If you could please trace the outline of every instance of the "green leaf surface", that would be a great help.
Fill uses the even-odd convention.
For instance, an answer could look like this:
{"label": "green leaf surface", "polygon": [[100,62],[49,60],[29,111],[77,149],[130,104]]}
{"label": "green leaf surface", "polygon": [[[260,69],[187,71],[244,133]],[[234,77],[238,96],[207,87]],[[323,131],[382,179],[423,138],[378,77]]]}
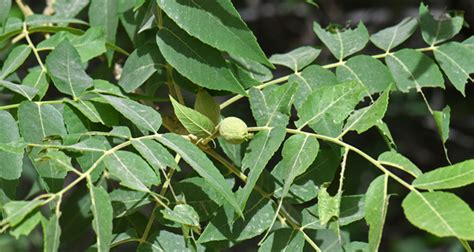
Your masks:
{"label": "green leaf surface", "polygon": [[25,20],[26,24],[29,26],[38,27],[43,25],[47,25],[53,23],[71,23],[78,24],[87,25],[87,22],[84,21],[79,19],[72,18],[68,18],[56,16],[43,15],[39,14],[32,14],[34,15],[27,16]]}
{"label": "green leaf surface", "polygon": [[395,151],[388,151],[379,155],[378,160],[379,161],[384,165],[388,165],[395,168],[402,170],[410,174],[415,178],[423,174],[423,172],[414,164],[407,158],[400,154]]}
{"label": "green leaf surface", "polygon": [[19,239],[22,236],[28,236],[33,230],[41,221],[44,218],[40,211],[36,211],[34,214],[27,216],[28,217],[13,229],[9,232],[15,239]]}
{"label": "green leaf surface", "polygon": [[441,68],[447,76],[456,89],[460,91],[465,96],[465,86],[467,82],[474,80],[469,76],[474,73],[474,51],[462,44],[457,42],[449,42],[443,44],[434,51],[434,55]]}
{"label": "green leaf surface", "polygon": [[7,223],[8,223],[13,227],[20,223],[25,217],[35,209],[42,204],[42,201],[37,199],[33,199],[35,200],[27,201],[11,201],[3,205],[3,210],[5,214],[5,218],[1,221]]}
{"label": "green leaf surface", "polygon": [[161,230],[157,232],[150,235],[149,239],[149,243],[141,243],[137,250],[139,252],[149,252],[161,251],[184,252],[189,252],[193,251],[186,243],[181,234],[176,234],[165,230]]}
{"label": "green leaf surface", "polygon": [[421,175],[413,181],[412,185],[420,189],[433,190],[447,189],[456,188],[468,185],[474,183],[474,160],[468,160],[456,164],[436,169]]}
{"label": "green leaf surface", "polygon": [[36,95],[41,99],[44,97],[48,89],[49,85],[46,75],[46,72],[39,68],[35,68],[30,71],[25,77],[22,81],[22,86],[25,86],[37,89],[37,91]]}
{"label": "green leaf surface", "polygon": [[254,192],[249,198],[247,206],[243,212],[245,217],[245,219],[240,218],[234,214],[232,207],[228,204],[224,204],[224,205],[211,220],[199,238],[197,243],[204,243],[212,241],[220,241],[224,240],[228,241],[237,242],[249,239],[263,233],[271,224],[275,212],[270,199],[263,197],[258,193]]}
{"label": "green leaf surface", "polygon": [[303,104],[298,110],[298,114],[299,120],[295,122],[296,126],[300,129],[308,125],[317,132],[324,134],[327,132],[320,132],[324,123],[341,123],[352,111],[359,102],[361,100],[362,94],[365,94],[366,90],[362,85],[356,82],[349,82],[331,86],[325,86],[317,89],[312,93],[309,96]]}
{"label": "green leaf surface", "polygon": [[101,29],[97,27],[94,27],[87,30],[84,34],[80,35],[75,35],[68,32],[59,32],[55,34],[49,38],[43,41],[37,45],[37,50],[52,50],[56,47],[63,41],[67,39],[75,48],[79,54],[82,62],[86,62],[106,52],[106,40],[105,35]]}
{"label": "green leaf surface", "polygon": [[0,25],[3,29],[4,25],[4,24],[10,12],[11,7],[12,3],[11,0],[1,0],[0,3]]}
{"label": "green leaf surface", "polygon": [[77,109],[92,122],[104,124],[105,126],[105,122],[102,119],[100,113],[92,102],[83,100],[81,99],[76,100],[78,101],[66,101]]}
{"label": "green leaf surface", "polygon": [[440,237],[456,237],[460,239],[470,240],[474,240],[474,213],[466,203],[454,194],[446,192],[410,192],[403,201],[402,204],[406,218],[414,225],[421,229]]}
{"label": "green leaf surface", "polygon": [[433,118],[434,118],[437,129],[443,143],[444,144],[445,144],[449,137],[449,132],[450,120],[451,110],[449,106],[447,106],[441,111],[433,111]]}
{"label": "green leaf surface", "polygon": [[92,225],[97,237],[96,239],[97,251],[101,252],[105,252],[110,250],[110,245],[112,237],[112,229],[113,211],[111,201],[107,191],[101,187],[96,187],[92,185],[89,185],[89,189],[91,200],[91,210],[94,218],[92,222]]}
{"label": "green leaf surface", "polygon": [[415,31],[418,25],[418,21],[414,18],[409,17],[402,20],[401,22],[394,26],[386,28],[375,33],[370,37],[371,42],[376,46],[381,49],[387,52],[401,44],[409,38]]}
{"label": "green leaf surface", "polygon": [[63,135],[67,134],[64,124],[63,115],[54,106],[47,104],[41,104],[25,101],[20,104],[18,111],[18,118],[20,131],[22,136],[26,142],[37,143],[41,143],[45,137],[55,135]]}
{"label": "green leaf surface", "polygon": [[247,74],[252,78],[260,82],[268,81],[272,79],[273,75],[270,69],[269,69],[263,65],[255,61],[250,60],[239,57],[233,56],[232,59],[239,66],[246,71]]}
{"label": "green leaf surface", "polygon": [[218,192],[225,198],[228,203],[232,205],[235,211],[242,216],[242,211],[236,199],[221,173],[219,171],[201,150],[181,136],[170,133],[157,137],[158,141],[178,154],[202,177]]}
{"label": "green leaf surface", "polygon": [[114,218],[117,218],[129,215],[135,212],[139,208],[149,204],[151,202],[148,198],[148,194],[144,192],[129,190],[124,188],[120,188],[115,190],[110,193],[110,197],[111,203],[113,208]]}
{"label": "green leaf surface", "polygon": [[355,29],[350,29],[342,30],[338,28],[335,28],[331,30],[323,29],[319,24],[315,22],[313,26],[314,31],[318,37],[336,58],[341,61],[345,58],[363,49],[369,40],[369,35],[367,29],[361,21]]}
{"label": "green leaf surface", "polygon": [[305,239],[303,234],[297,230],[293,229],[285,228],[284,229],[280,229],[270,235],[260,247],[258,251],[264,252],[279,251],[290,251],[295,252],[300,251],[304,251],[303,248],[305,244]]}
{"label": "green leaf surface", "polygon": [[175,1],[157,0],[159,6],[175,23],[192,36],[197,38],[210,46],[237,56],[253,60],[271,67],[271,63],[268,60],[258,44],[255,37],[242,20],[239,14],[231,2],[226,0],[208,1],[203,1],[185,0]]}
{"label": "green leaf surface", "polygon": [[133,91],[145,83],[152,75],[158,71],[163,72],[165,64],[163,57],[160,53],[156,45],[157,44],[146,44],[138,48],[130,54],[125,63],[122,71],[120,79],[118,83],[126,92],[131,92]]}
{"label": "green leaf surface", "polygon": [[310,46],[303,46],[286,53],[282,54],[275,54],[270,57],[270,62],[276,65],[280,65],[285,66],[291,69],[295,72],[297,72],[312,63],[320,54],[321,50]]}
{"label": "green leaf surface", "polygon": [[131,152],[125,151],[118,151],[111,154],[105,158],[104,162],[111,175],[119,179],[119,180],[122,185],[135,190],[146,192],[150,192],[149,187],[152,185],[158,185],[159,181],[157,176],[144,160],[139,156]]}
{"label": "green leaf surface", "polygon": [[[118,1],[114,0],[91,0],[88,14],[91,27],[100,27],[105,34],[108,42],[115,43],[116,39],[116,35],[117,31],[119,18],[117,9],[118,7]],[[109,50],[107,53],[108,60],[110,65],[113,56],[113,51]]]}
{"label": "green leaf surface", "polygon": [[48,70],[48,74],[51,78],[56,88],[61,92],[65,94],[68,94],[76,98],[82,94],[86,89],[92,86],[93,79],[88,76],[83,68],[79,53],[67,39],[62,42],[50,53],[46,59],[46,66]]}
{"label": "green leaf surface", "polygon": [[185,204],[177,204],[173,209],[167,208],[163,210],[162,209],[163,216],[164,218],[180,224],[183,225],[191,227],[199,227],[199,216],[192,206]]}
{"label": "green leaf surface", "polygon": [[27,99],[31,101],[38,91],[36,88],[28,86],[15,84],[8,81],[2,80],[0,80],[0,86],[2,86],[5,88],[9,89],[9,90],[19,94]]}
{"label": "green leaf surface", "polygon": [[368,244],[369,242],[369,251],[374,252],[378,251],[380,244],[382,236],[383,229],[388,208],[388,196],[387,192],[388,180],[388,175],[381,175],[371,182],[366,194],[365,209],[365,219],[369,227]]}
{"label": "green leaf surface", "polygon": [[387,56],[385,60],[391,72],[399,90],[403,92],[408,92],[410,89],[415,88],[419,90],[423,87],[439,87],[444,88],[444,79],[439,67],[435,64],[433,60],[424,54],[413,49],[403,49]]}
{"label": "green leaf surface", "polygon": [[199,112],[193,109],[187,107],[181,104],[172,97],[170,95],[170,98],[175,114],[180,122],[186,129],[189,133],[201,138],[205,138],[210,136],[214,133],[216,125],[207,117]]}
{"label": "green leaf surface", "polygon": [[387,110],[389,99],[390,87],[371,105],[358,110],[354,111],[354,113],[350,115],[344,127],[344,132],[351,130],[357,131],[358,135],[366,131],[377,124],[378,122],[382,120]]}
{"label": "green leaf surface", "polygon": [[53,5],[54,7],[55,15],[61,17],[73,18],[74,17],[79,14],[79,12],[83,9],[89,4],[89,0],[56,0]]}
{"label": "green leaf surface", "polygon": [[342,82],[355,81],[365,86],[370,94],[384,91],[390,84],[395,83],[387,67],[382,63],[378,60],[366,55],[357,55],[359,56],[352,57],[346,62],[342,65],[337,67],[336,72],[337,78],[340,83]]}
{"label": "green leaf surface", "polygon": [[334,196],[331,196],[327,191],[327,185],[323,185],[320,189],[319,193],[318,194],[318,213],[320,220],[321,225],[325,226],[333,217],[335,218],[339,218],[340,212],[341,199],[341,195],[342,194],[338,193]]}
{"label": "green leaf surface", "polygon": [[175,68],[179,73],[200,86],[216,90],[223,90],[237,93],[244,94],[244,89],[242,85],[234,76],[228,64],[224,59],[221,53],[217,50],[192,37],[182,30],[166,18],[164,28],[157,33],[157,40],[158,46],[162,54],[169,64]]}
{"label": "green leaf surface", "polygon": [[154,169],[159,178],[161,171],[165,172],[167,167],[175,169],[179,171],[180,169],[177,165],[173,156],[169,153],[167,149],[157,142],[153,140],[145,139],[141,140],[132,140],[132,144],[134,148],[138,150],[141,155]]}
{"label": "green leaf surface", "polygon": [[202,89],[197,93],[194,105],[194,109],[208,118],[216,125],[219,123],[220,119],[220,107],[219,105],[214,99],[206,90]]}
{"label": "green leaf surface", "polygon": [[453,16],[446,14],[439,18],[440,19],[435,19],[430,13],[427,6],[421,3],[419,9],[421,32],[422,30],[422,36],[424,40],[427,44],[432,46],[438,44],[442,42],[450,39],[456,35],[461,29],[463,25],[464,21],[463,15],[458,13]]}
{"label": "green leaf surface", "polygon": [[44,236],[44,246],[43,250],[46,252],[55,252],[59,250],[60,243],[61,229],[60,225],[59,224],[59,216],[55,213],[49,220],[45,221],[44,222],[43,226]]}
{"label": "green leaf surface", "polygon": [[31,53],[31,51],[32,51],[30,47],[26,45],[18,45],[12,50],[3,64],[0,74],[0,80],[3,80],[12,73],[20,67],[25,61]]}
{"label": "green leaf surface", "polygon": [[129,99],[116,97],[114,96],[103,95],[101,96],[120,113],[140,128],[154,132],[157,132],[161,125],[162,121],[160,114],[152,108],[148,106],[143,105],[139,103]]}
{"label": "green leaf surface", "polygon": [[338,84],[335,74],[329,70],[317,65],[310,65],[300,72],[291,75],[288,81],[290,83],[296,83],[298,87],[297,93],[295,95],[294,100],[294,104],[297,109],[301,107],[304,102],[311,93],[318,88],[324,86],[330,86]]}
{"label": "green leaf surface", "polygon": [[[20,152],[16,152],[4,151],[0,150],[0,160],[2,160],[0,163],[0,178],[11,180],[20,178],[22,172],[23,158],[23,148]],[[0,144],[8,144],[16,142],[20,140],[19,130],[17,124],[15,120],[11,114],[5,111],[0,111],[0,121],[2,122],[0,125]]]}

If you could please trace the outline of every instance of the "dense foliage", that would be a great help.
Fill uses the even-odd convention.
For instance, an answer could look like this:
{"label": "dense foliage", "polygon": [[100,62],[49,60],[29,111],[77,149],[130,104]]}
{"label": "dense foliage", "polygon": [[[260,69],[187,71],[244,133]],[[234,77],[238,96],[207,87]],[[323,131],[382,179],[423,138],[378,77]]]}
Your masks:
{"label": "dense foliage", "polygon": [[[0,0],[0,58],[3,62],[0,75],[0,205],[2,216],[0,230],[13,239],[27,238],[32,243],[40,237],[44,251],[84,249],[107,251],[113,248],[136,248],[140,251],[218,251],[237,246],[245,241],[260,251],[379,251],[386,215],[390,208],[403,208],[407,221],[420,229],[439,237],[454,237],[470,252],[469,241],[474,241],[474,211],[450,189],[464,187],[474,183],[474,159],[424,172],[400,153],[384,119],[391,93],[417,92],[425,103],[437,127],[449,163],[449,153],[445,145],[449,136],[450,106],[439,111],[432,109],[424,93],[427,88],[444,89],[448,83],[465,96],[465,87],[474,72],[474,36],[462,42],[451,40],[465,25],[462,13],[454,12],[435,18],[424,3],[419,6],[419,17],[408,18],[392,27],[370,34],[362,22],[353,28],[331,25],[326,28],[315,22],[313,30],[325,48],[305,46],[267,58],[254,36],[229,0],[64,0],[48,1],[42,14],[35,14],[23,1]],[[350,195],[344,192],[344,183],[355,178],[345,176],[349,154],[365,159],[364,169],[377,169],[381,175],[373,179],[365,194]],[[344,140],[348,132],[361,133],[376,128],[387,145],[374,157]],[[356,222],[366,222],[368,230],[367,240],[353,240],[345,227]],[[388,205],[391,195],[388,185],[399,184],[408,192],[401,205]],[[406,48],[403,43],[418,32],[428,46],[421,48]],[[316,58],[326,49],[336,59],[335,63],[320,65]],[[275,78],[271,72],[276,66],[288,68],[292,74]],[[248,99],[249,111],[236,111],[231,108],[241,99]],[[380,50],[380,54],[366,55],[360,52],[370,43]],[[246,122],[236,117],[250,112],[254,119]],[[125,32],[126,41],[117,40],[119,30]],[[87,13],[88,20],[76,19],[80,13]]]}

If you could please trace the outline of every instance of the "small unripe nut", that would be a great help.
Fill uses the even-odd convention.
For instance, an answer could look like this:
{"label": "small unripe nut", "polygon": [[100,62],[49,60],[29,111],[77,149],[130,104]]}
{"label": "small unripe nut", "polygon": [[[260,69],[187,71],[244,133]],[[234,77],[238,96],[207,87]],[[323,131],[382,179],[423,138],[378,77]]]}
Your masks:
{"label": "small unripe nut", "polygon": [[240,119],[236,117],[227,117],[220,122],[219,127],[219,134],[228,142],[232,144],[240,144],[245,141],[251,138],[252,136],[253,135],[248,133],[248,129],[246,123]]}

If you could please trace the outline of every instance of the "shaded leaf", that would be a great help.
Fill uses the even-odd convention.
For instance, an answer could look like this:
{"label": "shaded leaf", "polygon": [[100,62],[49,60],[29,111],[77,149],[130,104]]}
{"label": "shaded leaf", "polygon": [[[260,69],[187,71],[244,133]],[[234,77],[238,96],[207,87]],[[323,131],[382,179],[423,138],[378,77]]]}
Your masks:
{"label": "shaded leaf", "polygon": [[51,218],[43,223],[44,241],[44,251],[47,252],[51,252],[58,251],[59,249],[60,244],[61,228],[59,224],[59,216],[55,213]]}
{"label": "shaded leaf", "polygon": [[1,86],[21,95],[31,101],[38,91],[36,88],[28,86],[15,84],[8,81],[0,80],[0,86]]}
{"label": "shaded leaf", "polygon": [[25,77],[22,81],[22,85],[37,89],[37,93],[35,94],[39,97],[38,98],[42,99],[48,90],[49,84],[46,77],[46,72],[39,68],[35,68],[30,71]]}
{"label": "shaded leaf", "polygon": [[[116,39],[116,35],[118,24],[119,19],[117,9],[118,2],[114,0],[91,0],[91,3],[89,7],[89,11],[88,15],[91,27],[100,27],[105,34],[108,42],[115,43]],[[110,65],[113,55],[114,51],[110,50],[107,53],[108,60]]]}
{"label": "shaded leaf", "polygon": [[3,210],[5,213],[5,218],[1,221],[8,223],[13,227],[20,223],[26,216],[43,203],[41,200],[35,199],[34,200],[28,201],[11,201],[3,205]]}
{"label": "shaded leaf", "polygon": [[110,245],[112,237],[112,227],[113,211],[110,198],[107,192],[101,187],[96,187],[90,184],[89,189],[91,200],[91,210],[94,218],[92,222],[92,225],[97,237],[96,239],[97,251],[101,252],[110,250]]}
{"label": "shaded leaf", "polygon": [[[21,151],[17,152],[8,148],[6,152],[0,148],[0,178],[8,180],[12,180],[20,178],[22,172],[23,158],[23,148],[21,148]],[[0,121],[2,122],[0,125],[0,144],[9,144],[14,143],[20,140],[19,130],[17,124],[15,120],[11,114],[5,111],[0,111]]]}
{"label": "shaded leaf", "polygon": [[425,42],[430,45],[435,45],[442,42],[450,39],[456,35],[461,29],[463,25],[464,21],[462,14],[457,13],[456,15],[452,16],[446,14],[439,19],[435,19],[429,12],[428,7],[421,2],[419,9],[421,32],[422,30],[422,36]]}
{"label": "shaded leaf", "polygon": [[258,251],[266,252],[269,251],[294,251],[292,252],[302,251],[305,243],[305,239],[302,233],[295,229],[283,228],[285,229],[280,229],[270,235],[260,247]]}
{"label": "shaded leaf", "polygon": [[62,114],[54,106],[47,104],[41,104],[25,101],[20,104],[18,111],[18,117],[20,132],[25,141],[33,143],[41,143],[45,137],[53,135],[63,135],[67,134],[64,123]]}
{"label": "shaded leaf", "polygon": [[366,194],[365,209],[365,217],[366,221],[369,226],[369,236],[368,234],[369,251],[374,252],[378,251],[382,236],[382,234],[388,207],[388,197],[387,193],[388,179],[388,175],[381,175],[371,182]]}
{"label": "shaded leaf", "polygon": [[73,18],[74,17],[83,9],[89,4],[89,0],[56,0],[54,3],[54,7],[55,15],[61,17]]}
{"label": "shaded leaf", "polygon": [[422,171],[414,164],[408,159],[402,155],[394,151],[388,151],[379,155],[378,160],[378,161],[382,162],[383,165],[388,165],[393,167],[404,171],[410,174],[415,177],[422,175]]}
{"label": "shaded leaf", "polygon": [[194,105],[194,109],[198,112],[199,112],[208,118],[216,125],[219,123],[220,119],[220,109],[219,105],[209,93],[203,89],[199,91],[198,91]]}
{"label": "shaded leaf", "polygon": [[177,204],[172,210],[169,208],[162,210],[163,216],[164,218],[180,224],[183,225],[191,227],[199,227],[199,216],[192,206],[185,204]]}
{"label": "shaded leaf", "polygon": [[423,87],[439,87],[444,88],[444,79],[439,68],[433,61],[433,60],[424,54],[413,49],[403,49],[387,56],[385,60],[391,72],[399,90],[403,92],[408,92],[410,89],[415,88],[419,90]]}
{"label": "shaded leaf", "polygon": [[142,157],[154,168],[156,173],[159,178],[161,171],[165,172],[167,167],[175,169],[180,170],[175,161],[174,157],[169,153],[167,149],[157,142],[153,140],[145,139],[140,140],[132,140],[132,144],[134,148],[138,150]]}
{"label": "shaded leaf", "polygon": [[449,136],[450,115],[451,110],[449,106],[447,106],[441,111],[433,111],[433,117],[435,121],[438,132],[442,140],[443,144],[445,144]]}
{"label": "shaded leaf", "polygon": [[12,50],[3,64],[0,74],[0,80],[3,80],[12,73],[20,67],[25,61],[31,53],[31,51],[32,51],[30,47],[26,45],[20,45],[18,46],[17,46]]}
{"label": "shaded leaf", "polygon": [[323,185],[320,189],[319,193],[318,194],[318,213],[320,220],[321,225],[325,226],[333,217],[338,218],[339,218],[340,212],[341,198],[341,194],[339,193],[334,196],[331,196],[327,191],[327,185]]}

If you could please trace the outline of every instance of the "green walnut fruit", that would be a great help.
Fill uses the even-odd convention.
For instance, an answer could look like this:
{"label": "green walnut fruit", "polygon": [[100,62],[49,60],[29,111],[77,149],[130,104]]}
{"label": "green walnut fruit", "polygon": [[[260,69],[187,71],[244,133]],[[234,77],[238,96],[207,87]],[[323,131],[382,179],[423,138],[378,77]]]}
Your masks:
{"label": "green walnut fruit", "polygon": [[227,117],[220,122],[219,127],[219,134],[228,142],[232,144],[240,144],[245,141],[250,139],[252,136],[252,134],[248,132],[248,130],[247,126],[244,121],[236,117]]}

